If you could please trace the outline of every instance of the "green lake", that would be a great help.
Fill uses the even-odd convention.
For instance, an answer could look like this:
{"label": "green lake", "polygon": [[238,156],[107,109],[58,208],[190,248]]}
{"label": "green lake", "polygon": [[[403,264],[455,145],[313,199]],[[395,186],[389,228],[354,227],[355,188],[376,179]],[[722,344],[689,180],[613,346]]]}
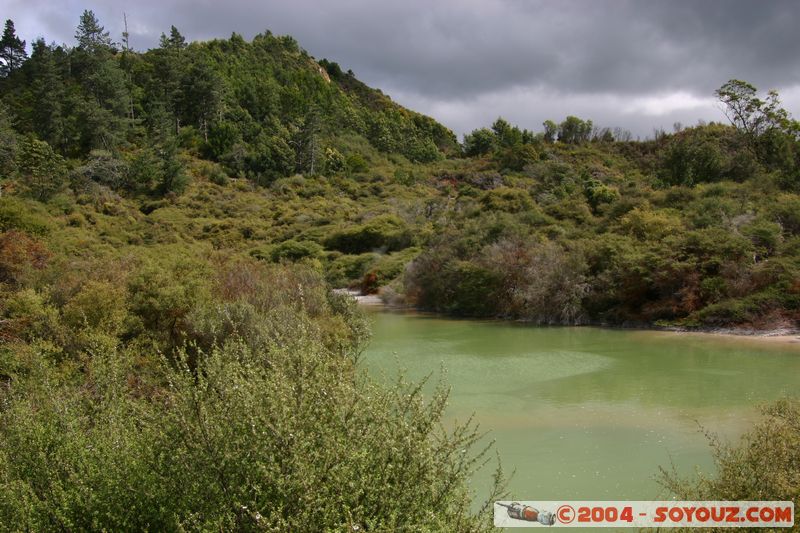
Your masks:
{"label": "green lake", "polygon": [[[373,310],[370,314],[373,320],[373,339],[362,359],[371,374],[394,377],[401,367],[412,380],[431,374],[438,378],[443,368],[451,391],[447,422],[463,421],[473,414],[481,429],[489,431],[507,471],[516,470],[509,486],[512,498],[524,500],[564,500],[655,499],[665,495],[654,479],[660,466],[674,465],[683,473],[713,468],[708,442],[699,427],[728,439],[737,439],[757,418],[757,405],[800,391],[800,345],[720,336],[593,328],[547,328],[496,321],[457,320],[418,314]],[[479,498],[487,492],[491,471],[487,468],[473,479]]]}

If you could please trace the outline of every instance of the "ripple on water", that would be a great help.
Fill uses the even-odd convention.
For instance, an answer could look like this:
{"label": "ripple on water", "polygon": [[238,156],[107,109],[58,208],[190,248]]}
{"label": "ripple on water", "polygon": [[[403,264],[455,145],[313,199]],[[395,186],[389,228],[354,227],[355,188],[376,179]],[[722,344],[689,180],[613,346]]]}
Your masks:
{"label": "ripple on water", "polygon": [[496,392],[500,383],[510,394],[529,389],[532,384],[562,379],[578,375],[601,371],[615,364],[614,358],[588,352],[559,350],[551,350],[499,357],[473,356],[461,353],[443,361],[449,377],[456,383],[469,383],[469,387],[463,391],[472,394],[482,394],[489,391]]}

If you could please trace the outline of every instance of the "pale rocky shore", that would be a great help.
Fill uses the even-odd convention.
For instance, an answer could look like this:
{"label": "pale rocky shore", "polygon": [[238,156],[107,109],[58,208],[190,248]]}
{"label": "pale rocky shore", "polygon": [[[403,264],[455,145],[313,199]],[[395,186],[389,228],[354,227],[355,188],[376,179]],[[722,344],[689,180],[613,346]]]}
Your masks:
{"label": "pale rocky shore", "polygon": [[[696,336],[700,338],[711,338],[728,339],[732,341],[736,341],[789,346],[790,345],[800,350],[800,329],[784,326],[780,326],[770,329],[730,328],[719,328],[703,330],[699,330],[680,328],[633,328],[652,333],[668,336],[674,335],[687,336]],[[350,295],[361,305],[373,307],[378,307],[387,305],[378,294],[365,295],[356,290],[344,288],[334,289],[334,293]]]}
{"label": "pale rocky shore", "polygon": [[335,289],[332,292],[339,294],[345,294],[354,298],[359,304],[369,306],[381,306],[385,305],[382,299],[377,294],[363,295],[359,291],[343,288]]}
{"label": "pale rocky shore", "polygon": [[721,328],[717,329],[704,331],[680,330],[663,330],[664,335],[672,335],[727,338],[728,339],[743,342],[749,342],[765,344],[786,345],[793,345],[800,350],[800,331],[786,328],[779,328],[767,330],[737,329]]}

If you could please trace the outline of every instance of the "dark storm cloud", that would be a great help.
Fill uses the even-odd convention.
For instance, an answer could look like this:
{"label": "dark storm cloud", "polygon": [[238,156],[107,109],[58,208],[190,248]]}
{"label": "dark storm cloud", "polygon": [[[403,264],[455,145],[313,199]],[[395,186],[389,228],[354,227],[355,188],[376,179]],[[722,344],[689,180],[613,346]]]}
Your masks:
{"label": "dark storm cloud", "polygon": [[[122,32],[122,10],[127,12],[134,47],[145,48],[156,45],[159,34],[174,24],[190,39],[226,37],[235,31],[249,37],[268,29],[277,34],[292,34],[313,56],[335,60],[373,86],[380,87],[403,103],[433,114],[458,130],[478,127],[477,118],[499,113],[474,106],[523,106],[503,112],[512,120],[524,118],[538,127],[541,117],[558,118],[569,112],[581,112],[638,130],[653,115],[666,120],[691,113],[705,119],[719,114],[698,99],[709,98],[714,90],[731,77],[745,78],[760,87],[786,89],[800,84],[800,33],[793,26],[800,16],[800,4],[796,0],[746,1],[722,0],[607,0],[603,1],[459,0],[383,2],[372,0],[221,1],[143,0],[133,3],[108,0],[87,4],[71,1],[60,6],[39,0],[3,0],[25,39],[41,33],[51,40],[70,42],[82,8],[92,8],[114,36]],[[683,96],[660,108],[646,99],[678,93]],[[437,114],[448,108],[446,117]]]}

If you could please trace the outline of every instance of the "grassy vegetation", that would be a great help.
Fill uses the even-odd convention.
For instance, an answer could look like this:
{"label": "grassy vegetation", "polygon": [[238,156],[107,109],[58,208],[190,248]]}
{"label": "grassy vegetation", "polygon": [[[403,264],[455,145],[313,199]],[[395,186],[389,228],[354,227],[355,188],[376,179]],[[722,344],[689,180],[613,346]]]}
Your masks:
{"label": "grassy vegetation", "polygon": [[[800,501],[800,418],[800,409],[797,400],[783,400],[762,408],[762,419],[735,444],[726,443],[713,435],[709,435],[717,470],[714,475],[701,475],[693,477],[682,477],[673,469],[662,469],[659,479],[660,483],[678,499],[691,501],[710,500],[735,501],[792,501],[796,509]],[[799,531],[800,526],[796,523],[789,531]]]}
{"label": "grassy vegetation", "polygon": [[[381,389],[357,372],[356,361],[368,335],[363,317],[329,288],[350,287],[382,294],[393,301],[458,315],[518,318],[538,323],[670,324],[691,327],[796,325],[800,314],[800,158],[796,124],[774,107],[753,106],[753,123],[701,125],[637,143],[572,116],[538,134],[500,120],[457,141],[450,131],[432,119],[402,108],[329,61],[312,59],[292,38],[269,35],[187,44],[174,27],[158,49],[142,53],[116,48],[89,11],[82,17],[77,48],[36,43],[32,57],[0,78],[0,489],[0,522],[34,530],[92,529],[475,530],[489,527],[486,514],[471,515],[466,480],[484,455],[468,451],[478,436],[473,428],[441,429],[444,390],[425,402],[413,384]],[[755,98],[740,81],[719,94],[722,100]]]}

